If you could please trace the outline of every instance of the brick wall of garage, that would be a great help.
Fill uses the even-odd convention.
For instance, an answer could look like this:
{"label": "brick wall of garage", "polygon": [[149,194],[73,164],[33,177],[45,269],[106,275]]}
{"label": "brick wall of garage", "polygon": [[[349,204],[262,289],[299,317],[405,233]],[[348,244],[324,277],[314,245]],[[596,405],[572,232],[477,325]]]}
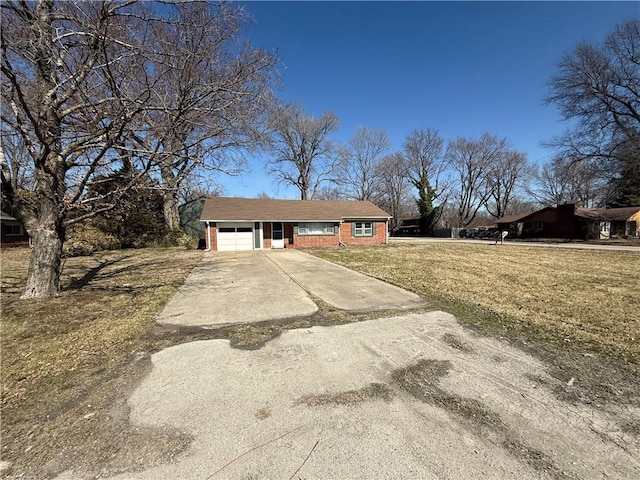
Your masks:
{"label": "brick wall of garage", "polygon": [[216,223],[209,223],[209,232],[207,232],[205,227],[205,237],[207,242],[209,242],[209,238],[211,243],[207,245],[208,250],[217,251],[217,228]]}
{"label": "brick wall of garage", "polygon": [[356,237],[352,236],[352,222],[343,222],[340,227],[340,234],[342,242],[348,245],[375,245],[384,244],[386,239],[386,222],[375,222],[375,235],[368,237]]}

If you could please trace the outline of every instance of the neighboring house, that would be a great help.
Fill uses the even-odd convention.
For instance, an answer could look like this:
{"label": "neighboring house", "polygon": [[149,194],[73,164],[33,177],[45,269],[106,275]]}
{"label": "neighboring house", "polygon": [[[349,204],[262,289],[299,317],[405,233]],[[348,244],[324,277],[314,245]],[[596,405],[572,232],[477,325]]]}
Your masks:
{"label": "neighboring house", "polygon": [[205,237],[208,250],[226,251],[283,248],[326,247],[344,245],[375,245],[388,243],[387,229],[390,216],[384,211],[368,201],[294,200],[230,198],[226,197],[213,197],[206,199],[200,220],[205,224]]}
{"label": "neighboring house", "polygon": [[[420,217],[412,217],[401,220],[400,224],[392,233],[393,237],[412,236],[420,236],[420,230],[419,225]],[[452,228],[440,228],[438,229],[434,228],[430,237],[451,238],[452,234]]]}
{"label": "neighboring house", "polygon": [[393,236],[416,236],[420,235],[419,224],[420,217],[414,217],[402,219],[399,226],[393,231]]}
{"label": "neighboring house", "polygon": [[13,217],[4,212],[0,212],[0,219],[1,239],[0,243],[2,247],[25,246],[29,245],[29,236],[21,223]]}
{"label": "neighboring house", "polygon": [[180,226],[183,231],[194,238],[201,240],[204,244],[204,227],[200,220],[205,200],[205,197],[200,197],[179,206]]}
{"label": "neighboring house", "polygon": [[606,208],[578,208],[576,212],[579,222],[585,223],[589,225],[589,238],[594,238],[607,239],[615,237],[632,238],[640,238],[640,206],[628,207],[605,209]]}
{"label": "neighboring house", "polygon": [[556,238],[579,239],[596,239],[617,237],[634,238],[640,237],[640,206],[619,208],[582,208],[573,203],[567,203],[554,207],[547,207],[531,213],[501,217],[496,222],[499,229],[509,231],[512,238]]}

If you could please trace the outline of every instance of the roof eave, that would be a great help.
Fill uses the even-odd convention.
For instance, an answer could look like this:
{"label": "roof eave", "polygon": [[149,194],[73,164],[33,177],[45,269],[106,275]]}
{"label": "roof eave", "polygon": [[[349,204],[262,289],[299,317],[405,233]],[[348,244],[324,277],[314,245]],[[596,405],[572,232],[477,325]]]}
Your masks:
{"label": "roof eave", "polygon": [[220,223],[224,222],[228,223],[267,222],[282,222],[286,223],[303,222],[340,222],[352,220],[376,220],[387,221],[393,217],[377,216],[350,216],[351,217],[317,219],[305,218],[286,219],[276,218],[248,219],[207,219],[201,218],[200,222]]}

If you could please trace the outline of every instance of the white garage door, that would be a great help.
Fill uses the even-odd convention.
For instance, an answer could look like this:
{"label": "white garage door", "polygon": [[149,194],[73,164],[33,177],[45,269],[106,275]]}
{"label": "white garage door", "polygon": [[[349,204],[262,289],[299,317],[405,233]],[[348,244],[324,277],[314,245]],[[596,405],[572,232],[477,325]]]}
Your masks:
{"label": "white garage door", "polygon": [[253,250],[253,229],[251,223],[221,223],[216,227],[218,228],[217,239],[217,249],[220,251]]}

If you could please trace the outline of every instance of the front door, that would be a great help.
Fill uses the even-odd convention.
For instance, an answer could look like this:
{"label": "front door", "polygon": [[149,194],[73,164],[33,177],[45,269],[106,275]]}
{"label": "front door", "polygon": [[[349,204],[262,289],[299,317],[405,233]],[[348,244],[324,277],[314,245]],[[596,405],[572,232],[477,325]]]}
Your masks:
{"label": "front door", "polygon": [[283,226],[282,222],[273,222],[272,227],[272,248],[284,248]]}

